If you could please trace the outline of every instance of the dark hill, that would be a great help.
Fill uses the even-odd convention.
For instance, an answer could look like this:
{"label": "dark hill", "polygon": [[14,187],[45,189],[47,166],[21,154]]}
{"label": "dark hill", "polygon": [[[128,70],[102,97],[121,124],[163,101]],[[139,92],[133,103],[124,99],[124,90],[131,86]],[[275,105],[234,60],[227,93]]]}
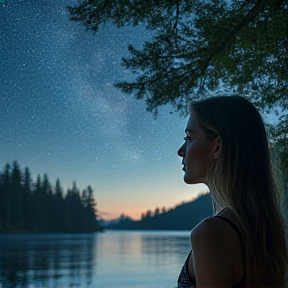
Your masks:
{"label": "dark hill", "polygon": [[118,223],[112,223],[104,228],[109,229],[117,229],[140,230],[191,230],[195,226],[202,220],[207,217],[212,216],[213,212],[211,198],[210,194],[206,194],[200,196],[196,199],[190,202],[182,204],[167,212],[163,213],[137,221],[132,220],[127,218],[123,218],[123,221],[118,221]]}

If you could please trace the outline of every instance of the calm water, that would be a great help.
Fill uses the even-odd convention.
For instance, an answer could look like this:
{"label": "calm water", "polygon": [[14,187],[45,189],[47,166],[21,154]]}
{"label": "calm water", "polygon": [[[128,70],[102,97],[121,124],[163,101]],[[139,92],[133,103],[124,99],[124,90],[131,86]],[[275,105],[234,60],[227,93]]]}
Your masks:
{"label": "calm water", "polygon": [[170,231],[159,232],[141,231],[108,231],[104,233],[86,234],[69,234],[64,235],[60,234],[18,235],[0,235],[0,287],[29,287],[34,288],[59,287],[131,288],[174,288],[180,271],[189,251],[189,231],[178,232]]}

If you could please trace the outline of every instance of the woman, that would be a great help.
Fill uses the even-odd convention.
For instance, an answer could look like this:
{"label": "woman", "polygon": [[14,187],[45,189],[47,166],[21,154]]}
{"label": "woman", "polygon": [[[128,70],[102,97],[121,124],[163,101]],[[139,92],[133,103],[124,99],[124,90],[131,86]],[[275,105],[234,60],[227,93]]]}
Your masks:
{"label": "woman", "polygon": [[190,238],[192,249],[185,262],[178,279],[178,288],[199,287],[251,287],[287,287],[285,282],[288,257],[285,235],[286,225],[280,209],[281,194],[272,172],[272,163],[265,128],[261,117],[254,105],[241,96],[215,97],[192,103],[190,111],[190,117],[187,124],[185,142],[178,152],[179,156],[183,158],[184,181],[188,184],[205,183],[209,188],[212,200],[214,216],[204,219],[192,230]]}

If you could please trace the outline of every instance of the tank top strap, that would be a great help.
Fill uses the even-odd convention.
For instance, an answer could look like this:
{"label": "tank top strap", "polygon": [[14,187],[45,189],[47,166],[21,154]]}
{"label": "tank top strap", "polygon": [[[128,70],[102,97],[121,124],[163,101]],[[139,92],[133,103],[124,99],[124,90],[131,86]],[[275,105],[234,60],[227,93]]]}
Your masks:
{"label": "tank top strap", "polygon": [[245,254],[244,247],[241,234],[238,227],[230,220],[222,216],[218,215],[215,215],[217,216],[213,216],[221,219],[222,219],[232,226],[232,227],[236,232],[237,233],[240,240],[242,250],[244,266],[244,275],[243,279],[246,279],[246,259]]}

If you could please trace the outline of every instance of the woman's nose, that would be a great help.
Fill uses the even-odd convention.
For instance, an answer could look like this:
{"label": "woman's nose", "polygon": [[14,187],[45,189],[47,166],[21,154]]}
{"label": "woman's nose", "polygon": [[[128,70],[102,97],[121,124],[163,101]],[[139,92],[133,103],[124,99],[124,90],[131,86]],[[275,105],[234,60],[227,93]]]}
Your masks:
{"label": "woman's nose", "polygon": [[185,157],[185,142],[179,149],[177,153],[179,155],[177,156],[184,157]]}

